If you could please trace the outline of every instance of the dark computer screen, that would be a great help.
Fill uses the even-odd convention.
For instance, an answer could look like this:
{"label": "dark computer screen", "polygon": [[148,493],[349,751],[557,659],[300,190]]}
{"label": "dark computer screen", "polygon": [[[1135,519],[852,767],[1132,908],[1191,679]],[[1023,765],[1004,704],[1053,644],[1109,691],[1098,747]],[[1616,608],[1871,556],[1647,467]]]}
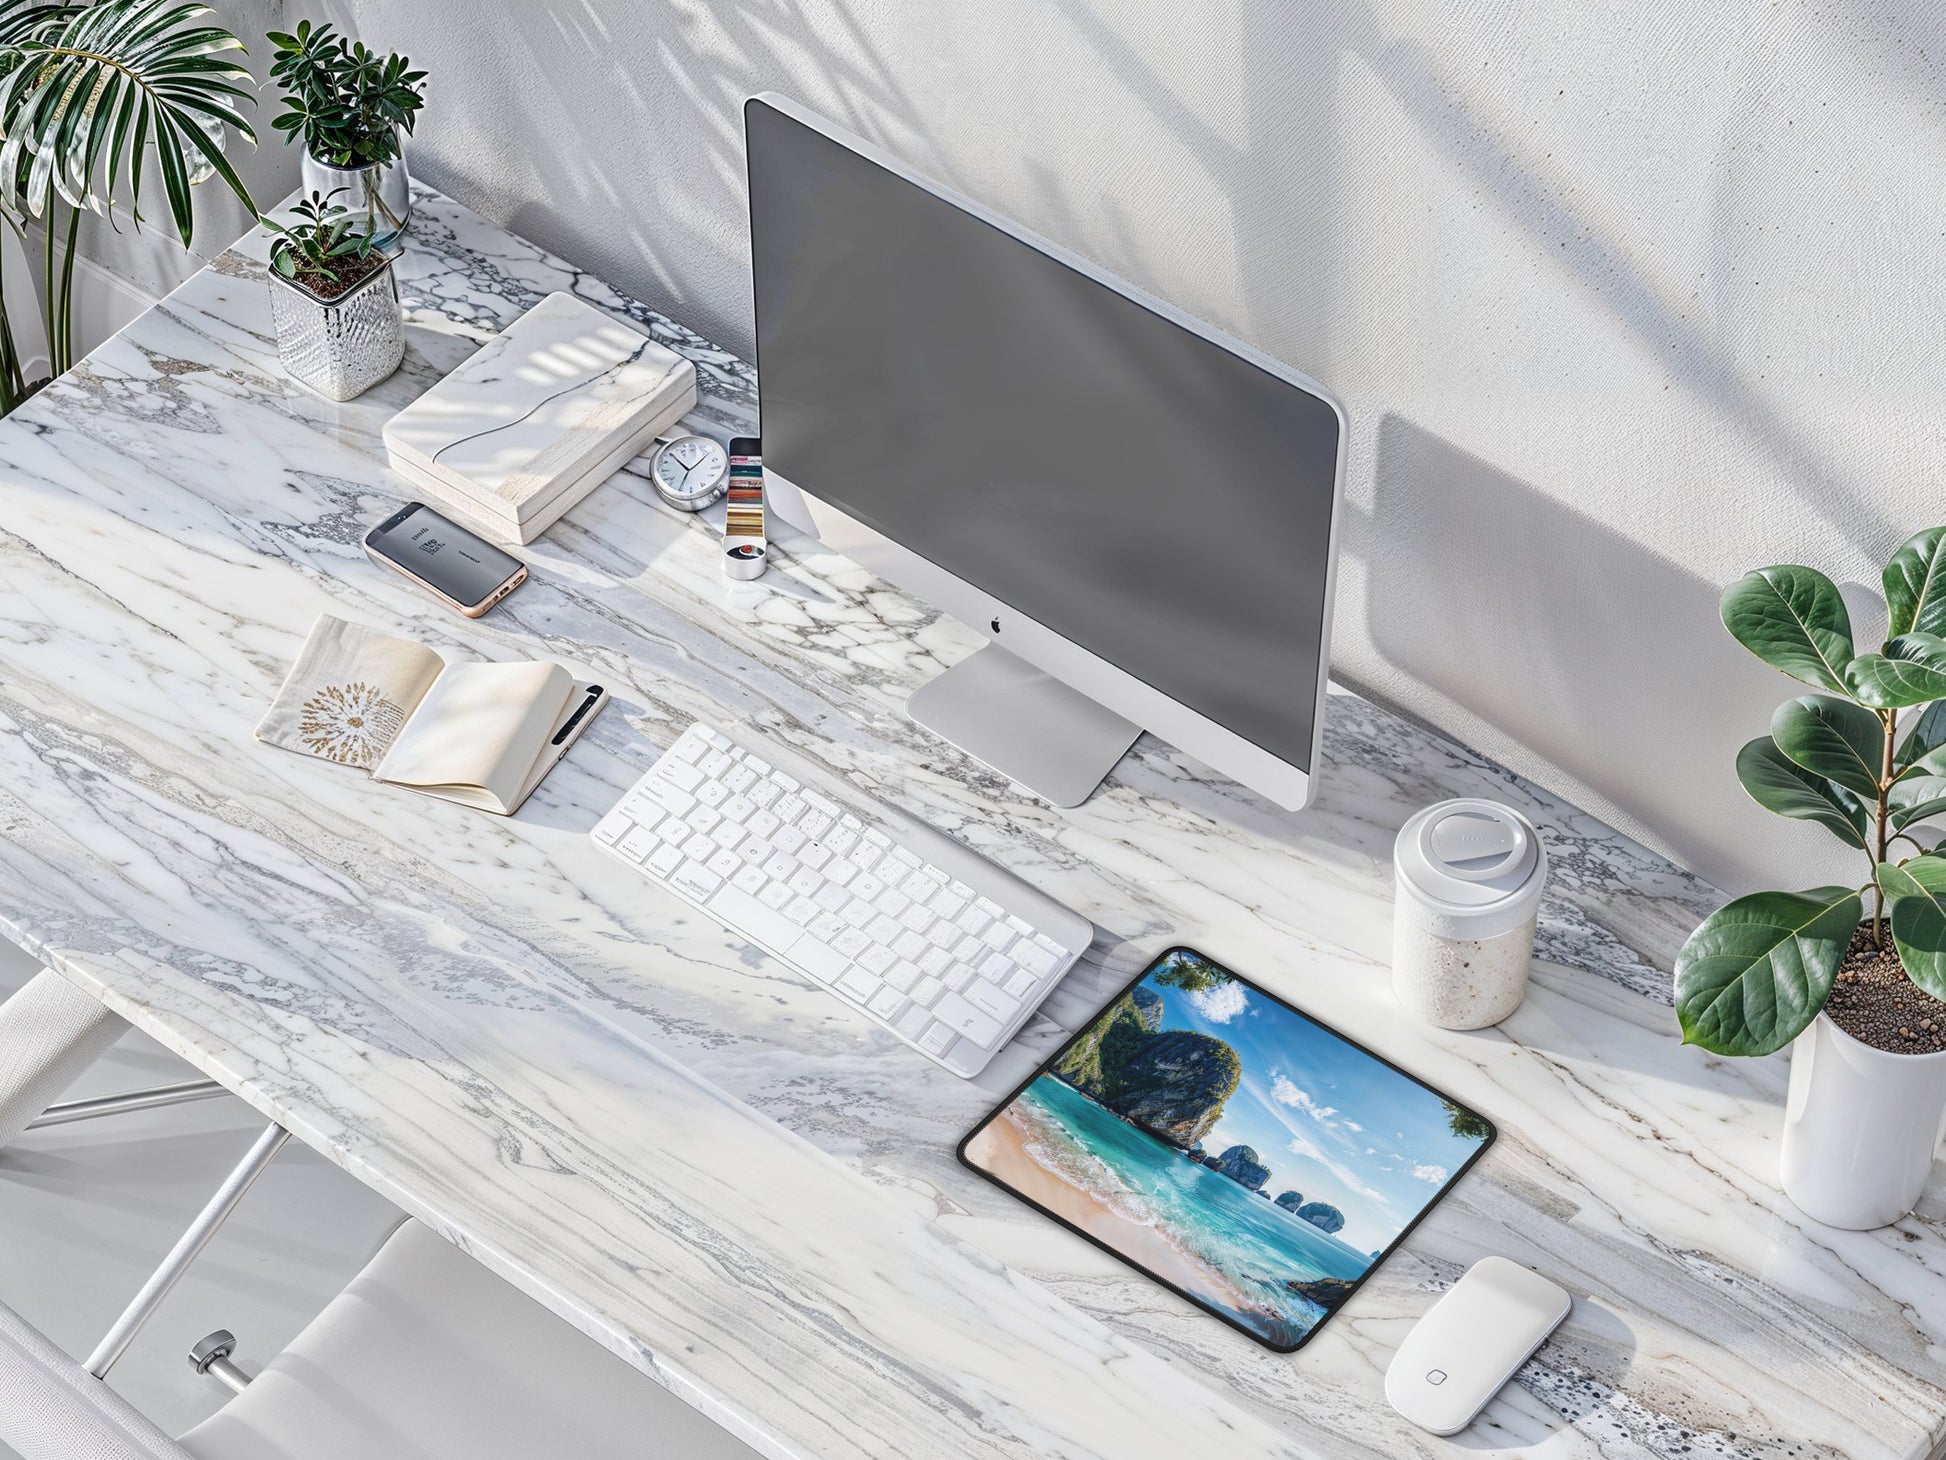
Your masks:
{"label": "dark computer screen", "polygon": [[940,567],[1292,765],[1310,771],[1339,423],[1327,402],[1208,341],[762,102],[751,101],[746,116],[762,433],[767,467]]}

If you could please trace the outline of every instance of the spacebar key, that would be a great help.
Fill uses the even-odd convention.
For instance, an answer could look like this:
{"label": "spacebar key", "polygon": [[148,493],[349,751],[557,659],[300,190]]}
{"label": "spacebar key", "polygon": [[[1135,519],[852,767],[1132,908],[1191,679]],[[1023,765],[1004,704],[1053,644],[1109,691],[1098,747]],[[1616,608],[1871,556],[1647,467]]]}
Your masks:
{"label": "spacebar key", "polygon": [[781,955],[802,935],[803,929],[784,915],[727,882],[703,903],[707,910],[731,929]]}

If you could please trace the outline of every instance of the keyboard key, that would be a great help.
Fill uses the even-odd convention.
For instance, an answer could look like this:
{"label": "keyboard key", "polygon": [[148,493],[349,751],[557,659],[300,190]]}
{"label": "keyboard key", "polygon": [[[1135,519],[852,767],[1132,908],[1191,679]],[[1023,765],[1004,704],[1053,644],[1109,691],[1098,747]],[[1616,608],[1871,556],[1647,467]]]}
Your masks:
{"label": "keyboard key", "polygon": [[1010,977],[1006,978],[1003,985],[1008,993],[1017,997],[1023,997],[1041,981],[1036,976],[1024,970],[1016,970]]}
{"label": "keyboard key", "polygon": [[916,870],[923,865],[922,859],[909,849],[903,846],[892,846],[887,854],[889,858],[898,863],[908,871]]}
{"label": "keyboard key", "polygon": [[947,987],[957,992],[966,992],[969,984],[980,982],[976,970],[963,962],[954,962],[941,977]]}
{"label": "keyboard key", "polygon": [[720,849],[706,863],[709,870],[720,877],[727,878],[734,876],[743,866],[739,858],[732,852],[727,849]]}
{"label": "keyboard key", "polygon": [[787,916],[794,922],[800,925],[808,924],[815,918],[821,915],[815,903],[808,898],[794,895],[792,900],[784,910]]}
{"label": "keyboard key", "polygon": [[636,827],[623,837],[617,845],[617,850],[624,856],[638,863],[649,857],[662,842],[651,832]]}
{"label": "keyboard key", "polygon": [[683,852],[689,860],[699,863],[706,861],[717,849],[715,844],[709,837],[698,833],[683,843]]}
{"label": "keyboard key", "polygon": [[[901,964],[889,948],[881,944],[871,943],[858,958],[859,963],[873,973],[893,983],[890,972],[897,969],[909,969],[909,965]],[[908,976],[905,982],[895,985],[902,989],[909,987],[912,977]]]}
{"label": "keyboard key", "polygon": [[868,835],[849,854],[851,860],[864,872],[871,872],[883,856],[883,848],[871,842]]}
{"label": "keyboard key", "polygon": [[916,1039],[931,1021],[930,1012],[922,1006],[911,1005],[899,1016],[894,1026],[898,1033],[910,1039]]}
{"label": "keyboard key", "polygon": [[988,951],[985,944],[979,939],[969,936],[964,936],[951,949],[955,959],[977,968]]}
{"label": "keyboard key", "polygon": [[1033,932],[1031,925],[1017,915],[1013,914],[1007,914],[1004,920],[1007,926],[1013,929],[1016,934],[1023,936],[1031,936]]}
{"label": "keyboard key", "polygon": [[699,763],[699,769],[702,776],[713,779],[721,777],[733,764],[731,757],[720,749],[707,754]]}
{"label": "keyboard key", "polygon": [[1009,955],[1024,968],[1037,975],[1044,975],[1056,967],[1056,958],[1030,940],[1022,938],[1009,951]]}
{"label": "keyboard key", "polygon": [[612,847],[624,836],[635,828],[635,823],[624,817],[612,815],[599,822],[593,832],[595,839]]}
{"label": "keyboard key", "polygon": [[701,758],[709,748],[706,740],[692,730],[684,734],[671,748],[670,754],[685,762],[693,763]]}
{"label": "keyboard key", "polygon": [[895,952],[908,961],[915,961],[930,946],[915,933],[907,930],[899,933],[892,945]]}
{"label": "keyboard key", "polygon": [[1017,966],[1003,954],[989,953],[977,966],[982,976],[989,981],[1004,984],[1016,970]]}
{"label": "keyboard key", "polygon": [[935,1018],[943,1022],[955,1032],[986,1048],[990,1047],[999,1034],[1001,1026],[999,1022],[958,994],[946,991],[931,1006]]}
{"label": "keyboard key", "polygon": [[753,834],[747,836],[737,849],[740,856],[747,862],[760,866],[767,862],[775,853],[774,847],[764,839]]}
{"label": "keyboard key", "polygon": [[801,798],[794,794],[786,794],[775,803],[771,809],[785,824],[795,823],[805,810],[805,805]]}
{"label": "keyboard key", "polygon": [[784,883],[799,869],[796,861],[780,851],[772,855],[764,864],[765,874]]}
{"label": "keyboard key", "polygon": [[832,817],[815,810],[809,810],[797,820],[796,824],[808,835],[815,838],[820,837],[833,828],[835,823]]}
{"label": "keyboard key", "polygon": [[982,934],[983,939],[995,952],[1005,952],[1017,941],[1015,933],[1003,922],[996,922]]}
{"label": "keyboard key", "polygon": [[781,823],[772,813],[759,809],[753,813],[746,824],[754,834],[769,838],[780,829]]}
{"label": "keyboard key", "polygon": [[[850,894],[842,887],[817,879],[813,876],[809,880],[815,884],[815,889],[809,893],[817,904],[826,911],[837,912],[846,906],[851,900]],[[806,875],[800,870],[799,876]],[[796,886],[794,878],[792,886]],[[807,889],[797,888],[801,891]]]}
{"label": "keyboard key", "polygon": [[740,824],[745,823],[755,812],[757,807],[745,796],[733,794],[722,804],[721,810],[726,819]]}
{"label": "keyboard key", "polygon": [[644,864],[648,870],[660,877],[666,878],[679,866],[683,864],[684,858],[680,848],[672,844],[664,844]]}
{"label": "keyboard key", "polygon": [[969,935],[976,936],[980,934],[992,923],[992,919],[976,905],[969,904],[960,913],[955,920],[957,926]]}
{"label": "keyboard key", "polygon": [[782,851],[794,855],[805,845],[808,840],[802,831],[791,825],[782,825],[770,837]]}
{"label": "keyboard key", "polygon": [[840,858],[834,860],[822,869],[828,880],[841,887],[847,886],[858,876],[857,869],[847,860]]}
{"label": "keyboard key", "polygon": [[806,788],[801,793],[802,798],[809,807],[835,821],[844,813],[839,805],[814,790]]}
{"label": "keyboard key", "polygon": [[771,883],[760,867],[745,863],[731,877],[732,885],[742,892],[752,896],[759,896],[763,888]]}
{"label": "keyboard key", "polygon": [[900,885],[900,890],[915,900],[930,900],[937,885],[926,874],[923,869],[914,869]]}
{"label": "keyboard key", "polygon": [[921,1049],[936,1056],[941,1054],[955,1042],[956,1031],[946,1024],[933,1022],[917,1040]]}
{"label": "keyboard key", "polygon": [[694,808],[685,819],[686,824],[698,833],[708,833],[721,821],[721,814],[704,803]]}
{"label": "keyboard key", "polygon": [[695,766],[682,761],[670,762],[666,760],[658,762],[656,779],[682,792],[692,792],[704,782],[704,773]]}
{"label": "keyboard key", "polygon": [[801,862],[807,866],[822,871],[831,858],[831,853],[820,844],[811,843],[802,847],[797,854]]}
{"label": "keyboard key", "polygon": [[831,848],[834,853],[840,856],[847,856],[859,843],[857,832],[840,827],[824,837],[825,844]]}
{"label": "keyboard key", "polygon": [[862,929],[870,925],[876,917],[874,910],[860,899],[852,898],[839,913],[851,926]]}
{"label": "keyboard key", "polygon": [[853,890],[859,896],[866,897],[882,912],[895,918],[902,916],[912,905],[911,900],[896,889],[880,884],[877,893],[868,892],[863,886],[855,884]]}
{"label": "keyboard key", "polygon": [[946,953],[937,948],[928,948],[919,956],[918,965],[928,975],[937,976],[942,975],[953,963]]}
{"label": "keyboard key", "polygon": [[746,793],[758,781],[758,772],[751,768],[748,763],[734,765],[724,777],[725,783],[733,793],[741,794]]}
{"label": "keyboard key", "polygon": [[828,885],[811,870],[798,865],[790,874],[787,880],[793,891],[803,896],[813,897]]}
{"label": "keyboard key", "polygon": [[706,904],[708,910],[759,943],[779,951],[787,949],[802,936],[799,927],[770,906],[732,884],[718,889]]}
{"label": "keyboard key", "polygon": [[733,852],[745,837],[743,829],[731,822],[721,821],[708,833],[712,840],[721,848],[727,852]]}
{"label": "keyboard key", "polygon": [[855,1001],[863,1003],[883,988],[882,982],[860,968],[853,966],[848,968],[835,980],[836,989]]}
{"label": "keyboard key", "polygon": [[685,814],[697,804],[693,796],[671,784],[663,781],[651,781],[644,788],[647,799],[668,813],[680,816]]}
{"label": "keyboard key", "polygon": [[699,901],[706,899],[723,884],[723,878],[705,867],[694,863],[685,862],[670,875],[669,881],[677,890]]}
{"label": "keyboard key", "polygon": [[963,991],[967,1001],[995,1019],[1004,1022],[1019,1008],[1019,1000],[1008,995],[1005,991],[985,982],[976,980]]}
{"label": "keyboard key", "polygon": [[943,956],[959,941],[958,930],[952,925],[942,920],[936,920],[927,929],[924,935]]}
{"label": "keyboard key", "polygon": [[760,781],[749,790],[748,796],[758,808],[768,808],[784,794],[782,788],[770,781]]}
{"label": "keyboard key", "polygon": [[773,769],[768,762],[757,756],[746,752],[744,763],[760,776],[769,776]]}
{"label": "keyboard key", "polygon": [[938,979],[928,976],[917,979],[909,991],[909,996],[916,1002],[930,1007],[945,992],[943,983]]}
{"label": "keyboard key", "polygon": [[907,1000],[895,990],[882,986],[867,1001],[867,1007],[870,1012],[881,1019],[892,1019],[905,1008]]}
{"label": "keyboard key", "polygon": [[930,903],[937,915],[945,919],[955,919],[969,907],[964,899],[958,897],[948,891],[940,895],[935,896]]}
{"label": "keyboard key", "polygon": [[937,920],[928,908],[915,903],[908,906],[899,920],[905,927],[915,933],[922,933]]}
{"label": "keyboard key", "polygon": [[820,910],[806,926],[806,930],[822,943],[829,944],[845,926],[841,921],[829,912]]}
{"label": "keyboard key", "polygon": [[720,781],[705,781],[696,791],[697,798],[706,805],[714,807],[726,801],[730,794]]}
{"label": "keyboard key", "polygon": [[720,752],[730,752],[733,748],[733,743],[725,736],[713,728],[698,722],[691,727],[712,747]]}
{"label": "keyboard key", "polygon": [[794,896],[786,884],[770,880],[758,894],[759,900],[772,909],[780,911],[793,900]]}
{"label": "keyboard key", "polygon": [[854,927],[849,927],[840,931],[832,940],[832,947],[838,952],[855,960],[860,959],[862,954],[873,945],[871,939],[860,930]]}

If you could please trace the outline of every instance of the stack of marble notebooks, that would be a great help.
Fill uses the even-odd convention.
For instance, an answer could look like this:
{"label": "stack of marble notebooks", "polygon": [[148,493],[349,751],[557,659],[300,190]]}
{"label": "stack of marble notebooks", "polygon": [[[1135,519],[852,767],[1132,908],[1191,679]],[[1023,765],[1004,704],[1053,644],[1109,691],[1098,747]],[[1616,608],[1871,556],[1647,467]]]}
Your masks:
{"label": "stack of marble notebooks", "polygon": [[697,396],[695,365],[632,327],[564,293],[554,293],[537,304],[383,427],[390,465],[431,505],[497,540],[528,543],[693,407]]}

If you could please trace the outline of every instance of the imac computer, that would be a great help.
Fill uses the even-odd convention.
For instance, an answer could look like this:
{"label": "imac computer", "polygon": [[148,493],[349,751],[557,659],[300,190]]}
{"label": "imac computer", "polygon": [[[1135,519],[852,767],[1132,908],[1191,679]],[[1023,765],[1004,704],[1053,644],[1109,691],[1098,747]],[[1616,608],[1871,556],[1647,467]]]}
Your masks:
{"label": "imac computer", "polygon": [[918,689],[908,703],[914,720],[1058,806],[1080,805],[1144,729],[1292,810],[1310,800],[1318,765],[1346,431],[1341,407],[1315,382],[921,175],[894,157],[784,98],[765,93],[745,105],[763,463],[773,511],[988,637],[988,645]]}

